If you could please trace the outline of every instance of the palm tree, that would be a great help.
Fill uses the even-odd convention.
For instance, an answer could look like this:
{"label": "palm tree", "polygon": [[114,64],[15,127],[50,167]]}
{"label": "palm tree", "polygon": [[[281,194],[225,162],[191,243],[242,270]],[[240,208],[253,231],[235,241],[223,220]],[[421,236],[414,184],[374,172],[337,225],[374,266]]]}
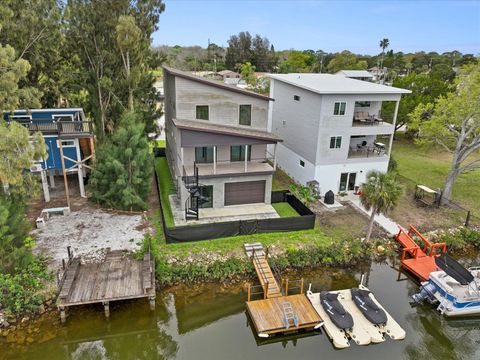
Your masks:
{"label": "palm tree", "polygon": [[396,182],[394,173],[384,173],[376,171],[372,171],[367,174],[367,181],[362,186],[362,191],[360,199],[362,204],[366,209],[368,211],[373,210],[370,217],[366,240],[368,242],[371,236],[375,215],[385,213],[396,206],[399,199],[402,193],[402,186]]}
{"label": "palm tree", "polygon": [[385,49],[388,48],[389,44],[389,39],[387,38],[385,38],[381,40],[379,45],[382,49],[382,51],[381,64],[380,69],[383,69],[383,65],[384,59]]}

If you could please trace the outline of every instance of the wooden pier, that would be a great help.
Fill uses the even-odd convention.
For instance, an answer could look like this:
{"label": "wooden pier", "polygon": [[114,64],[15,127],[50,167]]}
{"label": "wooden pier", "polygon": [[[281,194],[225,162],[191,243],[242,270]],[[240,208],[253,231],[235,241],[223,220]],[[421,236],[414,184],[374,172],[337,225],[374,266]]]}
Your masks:
{"label": "wooden pier", "polygon": [[[421,281],[427,281],[431,272],[436,271],[437,267],[435,261],[435,257],[439,255],[437,248],[442,252],[446,252],[446,243],[432,243],[426,238],[414,227],[411,224],[407,233],[401,228],[395,238],[403,247],[402,251],[401,260],[402,266],[407,270],[412,273]],[[418,238],[423,243],[423,248],[418,245],[414,238],[414,237]]]}
{"label": "wooden pier", "polygon": [[66,308],[73,306],[100,303],[104,306],[106,318],[110,316],[109,302],[124,300],[146,298],[150,299],[150,307],[153,311],[155,307],[155,265],[150,251],[145,254],[143,260],[136,260],[128,256],[121,251],[109,251],[102,262],[82,264],[80,256],[74,257],[72,253],[68,248],[68,261],[64,266],[63,276],[59,280],[59,292],[57,303],[62,323],[66,321]]}
{"label": "wooden pier", "polygon": [[[311,330],[318,328],[324,323],[303,292],[303,279],[299,280],[291,281],[287,279],[280,279],[279,275],[275,276],[268,262],[268,252],[264,250],[261,244],[255,244],[245,244],[245,251],[252,261],[255,268],[260,285],[256,286],[248,287],[248,299],[246,304],[247,310],[258,336],[264,338],[274,334],[278,334],[287,333],[304,329]],[[257,300],[251,300],[251,295],[263,294],[263,299]],[[299,293],[289,296],[289,292],[299,290]],[[254,292],[257,287],[261,287],[261,292]]]}

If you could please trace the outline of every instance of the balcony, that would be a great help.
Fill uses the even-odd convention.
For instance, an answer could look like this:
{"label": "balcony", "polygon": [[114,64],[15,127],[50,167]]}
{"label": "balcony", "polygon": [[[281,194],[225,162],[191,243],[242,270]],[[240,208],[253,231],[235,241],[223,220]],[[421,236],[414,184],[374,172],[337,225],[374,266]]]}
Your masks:
{"label": "balcony", "polygon": [[191,165],[184,165],[184,175],[189,176],[194,176],[194,167],[197,166],[198,170],[198,177],[218,176],[221,175],[223,176],[244,174],[265,173],[273,173],[274,167],[264,159],[253,159],[249,161],[218,161],[215,163],[195,163]]}
{"label": "balcony", "polygon": [[15,120],[32,132],[41,132],[45,135],[57,135],[60,137],[90,137],[94,135],[93,121],[53,121],[50,119],[34,119],[30,120]]}
{"label": "balcony", "polygon": [[374,126],[383,125],[384,123],[383,119],[378,116],[379,115],[373,114],[369,114],[369,112],[365,111],[355,111],[352,126],[356,127],[357,126]]}
{"label": "balcony", "polygon": [[388,158],[388,151],[390,138],[386,136],[381,136],[377,137],[373,136],[365,136],[363,137],[352,137],[350,142],[350,146],[348,155],[348,159],[373,159]]}

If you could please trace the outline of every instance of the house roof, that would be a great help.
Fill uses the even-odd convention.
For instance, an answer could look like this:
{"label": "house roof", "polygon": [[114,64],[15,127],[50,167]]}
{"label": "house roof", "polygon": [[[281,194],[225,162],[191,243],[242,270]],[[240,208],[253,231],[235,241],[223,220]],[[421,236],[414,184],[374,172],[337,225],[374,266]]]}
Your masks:
{"label": "house roof", "polygon": [[336,73],[337,74],[341,73],[350,78],[354,78],[358,77],[365,78],[373,78],[373,75],[369,72],[365,70],[341,70]]}
{"label": "house roof", "polygon": [[314,92],[321,94],[407,94],[412,91],[404,89],[382,85],[335,75],[325,74],[299,73],[293,73],[289,74],[274,74],[270,75],[271,78]]}
{"label": "house roof", "polygon": [[282,139],[278,137],[272,133],[265,131],[222,125],[212,123],[207,121],[201,120],[191,120],[173,119],[172,121],[177,128],[182,129],[204,132],[235,136],[250,138],[274,142],[282,142]]}
{"label": "house roof", "polygon": [[237,86],[228,85],[218,81],[212,80],[197,76],[191,74],[180,70],[171,68],[164,65],[163,67],[164,71],[166,71],[171,74],[185,79],[201,83],[207,85],[212,86],[229,91],[235,92],[267,101],[273,101],[274,99],[268,97],[251,91],[236,87]]}

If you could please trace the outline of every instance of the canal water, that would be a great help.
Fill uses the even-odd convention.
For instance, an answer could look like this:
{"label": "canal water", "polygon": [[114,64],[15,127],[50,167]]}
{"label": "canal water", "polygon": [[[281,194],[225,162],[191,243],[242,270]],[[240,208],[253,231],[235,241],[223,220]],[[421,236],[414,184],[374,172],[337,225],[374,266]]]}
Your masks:
{"label": "canal water", "polygon": [[[326,335],[321,332],[303,336],[284,337],[273,340],[260,340],[255,337],[247,319],[244,303],[246,295],[243,285],[230,286],[215,284],[196,286],[180,286],[158,294],[156,312],[150,312],[147,301],[134,301],[112,306],[110,320],[105,320],[101,306],[84,307],[71,310],[66,326],[60,324],[56,313],[50,314],[32,326],[26,335],[29,340],[22,345],[7,344],[4,339],[0,339],[0,359],[58,360],[105,359],[193,359],[197,360],[238,359],[317,359],[389,359],[480,359],[480,318],[450,320],[441,316],[429,305],[411,307],[409,303],[410,297],[419,288],[414,282],[393,268],[390,260],[380,263],[366,264],[355,270],[335,269],[318,269],[302,272],[307,284],[311,283],[314,291],[342,289],[356,286],[364,272],[369,287],[384,306],[406,331],[407,337],[402,341],[387,340],[383,343],[366,346],[353,345],[349,349],[335,350]],[[289,274],[289,278],[295,278],[299,274]]]}

